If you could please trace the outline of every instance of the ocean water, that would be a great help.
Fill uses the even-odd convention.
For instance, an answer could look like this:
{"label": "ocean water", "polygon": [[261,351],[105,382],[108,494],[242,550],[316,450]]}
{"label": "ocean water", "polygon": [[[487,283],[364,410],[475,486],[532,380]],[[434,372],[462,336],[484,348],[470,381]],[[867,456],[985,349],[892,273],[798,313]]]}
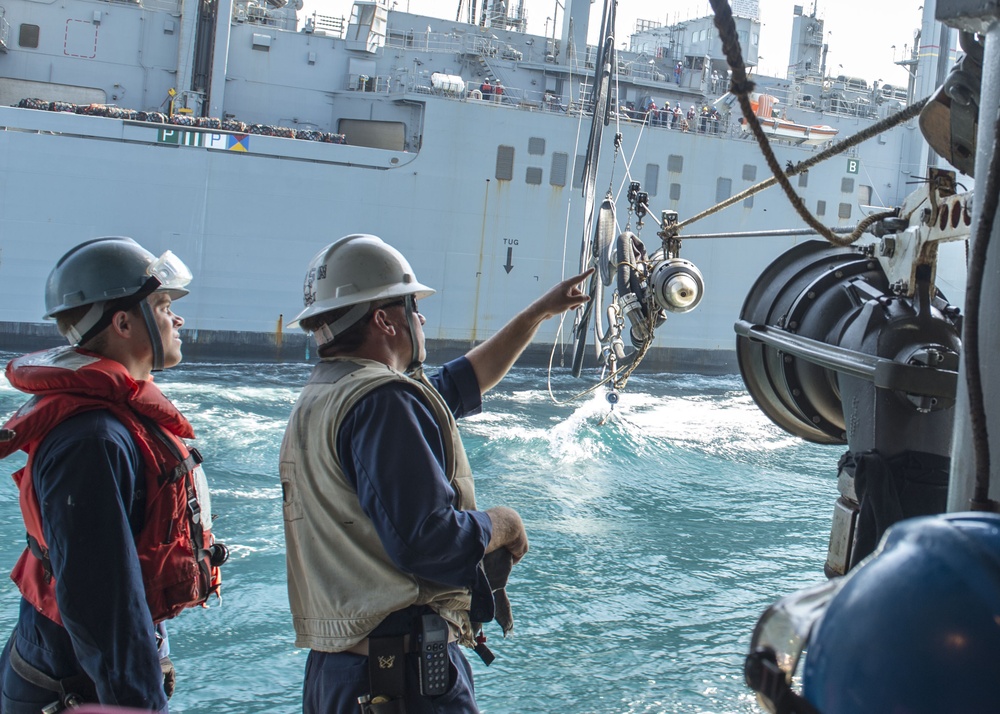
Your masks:
{"label": "ocean water", "polygon": [[[742,677],[742,664],[756,617],[779,596],[822,579],[840,448],[809,445],[780,431],[757,410],[738,376],[634,375],[612,415],[601,391],[565,405],[552,402],[546,369],[517,368],[485,398],[483,413],[460,423],[476,479],[479,506],[509,505],[523,514],[532,550],[515,569],[508,590],[514,608],[515,631],[505,640],[494,622],[486,628],[496,660],[488,669],[470,652],[481,710],[488,714],[569,713],[573,714],[704,713],[755,712],[758,708]],[[221,600],[208,609],[187,611],[169,624],[179,687],[170,705],[173,712],[289,713],[298,711],[306,652],[295,649],[286,598],[278,450],[287,417],[310,370],[309,364],[184,364],[157,377],[159,385],[192,420],[214,494],[215,532],[232,548]],[[24,536],[12,480],[0,484],[0,567],[10,569],[23,547]],[[10,580],[0,581],[0,633],[6,639],[16,617],[18,595]],[[589,384],[562,371],[552,376],[551,389],[562,402]],[[0,415],[9,415],[24,398],[0,379]],[[0,464],[8,474],[24,463],[19,454]]]}

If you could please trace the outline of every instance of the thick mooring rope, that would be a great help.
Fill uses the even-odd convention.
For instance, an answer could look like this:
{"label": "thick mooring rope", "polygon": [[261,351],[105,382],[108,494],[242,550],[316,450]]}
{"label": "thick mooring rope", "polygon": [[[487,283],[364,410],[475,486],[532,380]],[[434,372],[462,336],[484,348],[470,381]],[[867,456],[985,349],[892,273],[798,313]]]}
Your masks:
{"label": "thick mooring rope", "polygon": [[747,198],[775,183],[779,184],[803,221],[832,244],[840,246],[852,245],[874,222],[896,215],[896,210],[870,215],[860,222],[853,232],[846,236],[840,236],[832,232],[813,215],[791,185],[789,178],[870,138],[917,115],[928,99],[919,100],[904,110],[873,125],[806,160],[782,170],[751,106],[749,97],[755,86],[746,74],[736,28],[728,0],[709,0],[715,14],[714,19],[732,75],[729,91],[737,97],[745,119],[756,139],[771,171],[772,177],[680,223],[674,228],[675,232],[690,224]]}

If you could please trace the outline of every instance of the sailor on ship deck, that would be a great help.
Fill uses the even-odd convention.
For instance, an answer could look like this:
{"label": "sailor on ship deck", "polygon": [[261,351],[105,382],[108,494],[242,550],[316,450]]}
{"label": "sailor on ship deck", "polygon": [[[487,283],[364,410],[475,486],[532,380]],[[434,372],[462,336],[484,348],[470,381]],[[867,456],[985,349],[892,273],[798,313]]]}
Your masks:
{"label": "sailor on ship deck", "polygon": [[[310,649],[305,672],[303,711],[308,714],[357,712],[358,701],[393,702],[405,705],[405,712],[476,713],[471,669],[458,645],[477,646],[475,624],[493,620],[495,582],[490,582],[481,564],[486,554],[502,550],[512,565],[528,552],[528,539],[519,514],[506,506],[477,510],[472,475],[454,419],[480,411],[482,395],[501,380],[545,320],[589,301],[577,286],[590,272],[558,283],[481,344],[428,378],[421,373],[425,355],[423,323],[417,303],[435,292],[419,282],[403,255],[373,235],[350,235],[336,241],[316,255],[307,270],[303,310],[293,322],[314,334],[321,356],[292,413],[281,449],[280,468],[284,505],[289,595],[297,646]],[[417,633],[425,622],[438,623],[447,672],[436,688],[420,677]]]}
{"label": "sailor on ship deck", "polygon": [[19,448],[28,454],[27,466],[15,475],[29,542],[11,574],[21,594],[18,622],[0,658],[3,714],[30,714],[95,703],[165,712],[174,686],[174,673],[162,621],[203,602],[217,588],[219,563],[212,562],[214,543],[207,525],[209,502],[197,452],[186,448],[182,439],[194,436],[189,423],[151,381],[151,372],[177,365],[183,357],[179,330],[184,320],[172,311],[172,301],[185,295],[190,272],[169,250],[158,259],[129,238],[109,237],[83,243],[65,254],[51,273],[46,288],[46,310],[71,345],[15,358],[6,369],[10,383],[33,397],[6,423],[14,438],[0,447],[0,458]]}

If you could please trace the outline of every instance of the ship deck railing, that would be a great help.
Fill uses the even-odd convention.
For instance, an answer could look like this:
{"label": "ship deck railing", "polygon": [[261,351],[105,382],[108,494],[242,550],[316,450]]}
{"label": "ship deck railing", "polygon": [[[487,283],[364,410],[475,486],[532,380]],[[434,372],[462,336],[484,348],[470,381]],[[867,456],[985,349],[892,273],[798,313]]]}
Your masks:
{"label": "ship deck railing", "polygon": [[[532,92],[515,87],[505,88],[502,95],[483,96],[478,87],[470,85],[461,93],[437,88],[421,82],[412,82],[406,89],[412,93],[434,96],[449,100],[474,103],[512,110],[556,113],[572,116],[588,115],[590,98],[589,85],[583,83],[580,88],[580,100],[565,105],[560,102],[558,97],[548,92]],[[699,114],[690,125],[686,118],[675,122],[648,116],[646,112],[618,107],[617,100],[613,100],[610,119],[632,126],[647,124],[648,129],[690,133],[719,138],[750,138],[741,130],[734,116],[702,120]],[[380,87],[386,87],[389,79],[383,77],[384,82],[376,83]]]}
{"label": "ship deck railing", "polygon": [[343,38],[346,25],[346,21],[344,17],[321,14],[314,12],[311,17],[306,19],[305,32]]}
{"label": "ship deck railing", "polygon": [[456,33],[397,31],[390,31],[386,38],[385,47],[391,49],[412,50],[434,53],[442,52],[453,53],[463,52],[464,48],[463,35]]}

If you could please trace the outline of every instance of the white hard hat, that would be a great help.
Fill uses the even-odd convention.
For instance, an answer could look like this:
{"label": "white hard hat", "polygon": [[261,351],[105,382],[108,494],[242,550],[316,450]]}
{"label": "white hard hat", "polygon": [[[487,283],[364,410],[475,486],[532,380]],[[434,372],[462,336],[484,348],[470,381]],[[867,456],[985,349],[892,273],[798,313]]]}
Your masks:
{"label": "white hard hat", "polygon": [[341,238],[320,251],[310,262],[304,281],[303,300],[305,307],[286,327],[296,327],[302,319],[348,306],[359,306],[358,320],[372,302],[390,298],[411,295],[416,299],[422,299],[436,293],[433,289],[418,282],[409,263],[400,252],[374,235],[352,234]]}

